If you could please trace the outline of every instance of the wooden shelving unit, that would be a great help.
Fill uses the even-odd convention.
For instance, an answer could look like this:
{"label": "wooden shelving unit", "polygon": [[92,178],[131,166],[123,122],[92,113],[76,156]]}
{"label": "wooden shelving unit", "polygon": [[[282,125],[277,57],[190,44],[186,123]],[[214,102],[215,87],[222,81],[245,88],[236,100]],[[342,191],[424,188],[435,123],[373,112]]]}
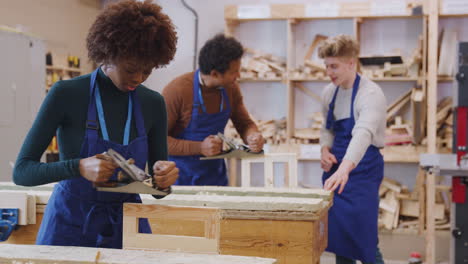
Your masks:
{"label": "wooden shelving unit", "polygon": [[[254,23],[264,21],[284,21],[286,25],[286,36],[287,40],[286,49],[286,71],[283,78],[267,79],[241,79],[238,81],[242,83],[253,82],[281,82],[285,84],[286,88],[286,93],[285,97],[287,104],[286,116],[287,120],[287,140],[288,142],[295,137],[296,101],[296,83],[305,82],[303,83],[329,82],[329,78],[325,76],[318,78],[294,78],[292,72],[297,67],[296,60],[297,55],[296,46],[296,41],[298,37],[297,27],[302,23],[307,23],[308,21],[331,20],[335,20],[346,21],[352,24],[353,33],[358,40],[361,38],[361,26],[369,20],[390,19],[397,19],[395,20],[407,19],[420,21],[422,25],[423,47],[422,51],[424,60],[421,71],[422,75],[415,77],[391,77],[369,78],[376,82],[394,82],[403,83],[407,82],[409,86],[416,86],[420,84],[423,90],[426,91],[426,77],[425,58],[427,53],[426,44],[427,35],[426,32],[427,16],[423,15],[412,15],[410,9],[405,9],[399,10],[400,14],[378,14],[372,13],[372,6],[362,6],[357,9],[353,6],[346,3],[341,3],[337,8],[336,12],[332,12],[324,10],[315,12],[311,11],[312,6],[305,4],[279,4],[247,6],[225,6],[225,21],[226,19],[225,34],[235,36],[237,29],[243,23]],[[394,155],[391,162],[398,162],[398,155]],[[441,78],[440,81],[447,81],[447,78]],[[399,161],[407,162],[404,157]],[[417,158],[414,158],[411,162],[416,162]]]}
{"label": "wooden shelving unit", "polygon": [[67,72],[72,73],[76,73],[80,74],[81,73],[81,69],[77,68],[60,67],[52,66],[46,66],[46,70],[49,71]]}
{"label": "wooden shelving unit", "polygon": [[69,79],[81,75],[81,69],[79,68],[62,67],[58,66],[53,66],[47,65],[46,68],[46,90],[47,92],[50,88],[56,81],[65,79]]}
{"label": "wooden shelving unit", "polygon": [[[69,79],[81,75],[81,68],[74,68],[54,66],[46,65],[46,93],[53,84],[57,81],[65,79]],[[57,146],[57,140],[55,136],[52,140],[47,149],[45,153],[46,157],[46,162],[54,162],[59,160],[59,154]]]}

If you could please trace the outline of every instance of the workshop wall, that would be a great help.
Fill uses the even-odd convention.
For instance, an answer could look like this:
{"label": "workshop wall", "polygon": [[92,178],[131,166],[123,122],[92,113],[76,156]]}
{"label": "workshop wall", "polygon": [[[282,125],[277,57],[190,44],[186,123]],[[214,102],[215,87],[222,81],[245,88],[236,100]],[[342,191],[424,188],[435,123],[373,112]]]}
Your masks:
{"label": "workshop wall", "polygon": [[[6,25],[10,27],[17,28],[36,35],[45,41],[47,51],[51,51],[54,55],[57,54],[57,63],[54,59],[54,64],[58,63],[58,55],[62,55],[64,60],[68,54],[80,57],[83,73],[91,72],[92,67],[87,58],[85,42],[88,30],[101,8],[101,4],[99,0],[28,0],[16,0],[14,1],[0,1],[0,25]],[[65,62],[61,65],[65,67]]]}

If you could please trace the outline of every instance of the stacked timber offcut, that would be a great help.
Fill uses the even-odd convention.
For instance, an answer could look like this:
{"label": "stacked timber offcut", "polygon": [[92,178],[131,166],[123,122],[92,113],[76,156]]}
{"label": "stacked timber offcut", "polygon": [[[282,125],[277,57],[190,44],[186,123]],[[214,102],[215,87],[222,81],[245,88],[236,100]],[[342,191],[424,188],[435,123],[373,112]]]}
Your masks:
{"label": "stacked timber offcut", "polygon": [[452,97],[444,97],[439,103],[437,107],[437,140],[438,148],[441,149],[445,148],[446,149],[452,149],[453,141],[453,102]]}
{"label": "stacked timber offcut", "polygon": [[310,60],[305,60],[303,64],[298,66],[295,70],[293,70],[291,74],[293,80],[294,79],[305,79],[328,80],[326,76],[326,71],[325,66],[321,63]]}
{"label": "stacked timber offcut", "polygon": [[294,138],[291,143],[306,144],[315,144],[319,143],[320,136],[320,132],[322,125],[324,121],[323,116],[321,112],[315,112],[307,119],[309,119],[311,124],[310,127],[297,129],[295,131]]}
{"label": "stacked timber offcut", "polygon": [[365,56],[360,57],[361,67],[361,71],[363,75],[369,78],[383,78],[400,77],[417,78],[421,76],[420,72],[422,64],[422,55],[423,39],[421,35],[419,38],[418,45],[409,57],[404,58],[400,55]]}
{"label": "stacked timber offcut", "polygon": [[[424,186],[422,182],[416,184],[415,188],[411,193],[407,188],[396,181],[386,178],[384,178],[379,190],[380,201],[379,208],[379,228],[390,230],[397,229],[406,229],[417,230],[424,227],[425,213],[425,208],[420,208],[420,192],[424,192]],[[436,204],[434,210],[434,217],[436,221],[436,229],[448,229],[450,226],[450,200],[450,186],[437,185]]]}
{"label": "stacked timber offcut", "polygon": [[[259,130],[262,134],[267,144],[272,144],[274,145],[279,144],[286,143],[287,139],[286,130],[286,121],[284,118],[279,120],[268,120],[264,121],[260,120],[256,120],[252,118],[256,124]],[[241,143],[242,141],[233,124],[232,121],[229,121],[225,129],[225,136],[233,139],[237,141],[235,142]]]}
{"label": "stacked timber offcut", "polygon": [[270,54],[247,48],[245,48],[245,54],[242,58],[241,65],[241,79],[253,79],[274,80],[281,79],[285,76],[286,70],[286,63],[284,59],[280,57]]}
{"label": "stacked timber offcut", "polygon": [[394,145],[411,144],[413,141],[413,136],[412,134],[413,132],[410,124],[406,123],[404,123],[401,117],[402,116],[399,116],[395,117],[395,123],[387,127],[385,137],[385,144],[388,145]]}

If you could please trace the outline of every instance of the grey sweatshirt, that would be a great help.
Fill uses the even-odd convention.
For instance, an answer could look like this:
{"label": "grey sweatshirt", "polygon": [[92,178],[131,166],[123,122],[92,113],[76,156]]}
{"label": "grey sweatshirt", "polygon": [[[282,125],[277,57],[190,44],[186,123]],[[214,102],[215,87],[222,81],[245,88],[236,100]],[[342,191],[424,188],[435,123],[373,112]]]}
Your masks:
{"label": "grey sweatshirt", "polygon": [[[367,149],[371,144],[379,148],[383,148],[385,141],[386,117],[386,110],[387,106],[386,99],[381,88],[377,84],[362,75],[361,79],[354,103],[354,109],[355,125],[352,131],[352,138],[345,155],[344,159],[351,161],[357,166],[363,157]],[[352,96],[352,88],[346,89],[340,87],[336,99],[334,112],[335,120],[339,120],[350,117],[350,107]],[[329,105],[333,97],[336,87],[332,82],[324,88],[322,95],[322,112],[326,121]],[[330,130],[326,129],[326,122],[324,122],[321,131],[320,143],[321,147],[327,146],[331,148],[333,144],[334,136],[334,132]]]}

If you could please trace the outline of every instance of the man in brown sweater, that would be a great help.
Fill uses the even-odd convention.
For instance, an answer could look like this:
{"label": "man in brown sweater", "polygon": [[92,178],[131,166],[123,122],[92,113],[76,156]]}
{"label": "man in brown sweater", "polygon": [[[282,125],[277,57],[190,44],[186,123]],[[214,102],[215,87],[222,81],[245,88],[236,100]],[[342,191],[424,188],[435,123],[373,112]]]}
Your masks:
{"label": "man in brown sweater", "polygon": [[256,125],[251,119],[244,105],[240,89],[236,81],[240,77],[239,73],[243,48],[239,42],[233,38],[220,34],[206,42],[200,51],[199,60],[199,70],[181,75],[172,81],[164,88],[163,93],[167,106],[168,118],[168,144],[170,160],[175,161],[180,170],[177,185],[227,185],[226,165],[223,159],[207,160],[199,160],[203,156],[213,156],[222,152],[222,140],[216,136],[218,132],[223,132],[227,122],[231,119],[238,132],[253,152],[259,152],[263,149],[264,140]]}

